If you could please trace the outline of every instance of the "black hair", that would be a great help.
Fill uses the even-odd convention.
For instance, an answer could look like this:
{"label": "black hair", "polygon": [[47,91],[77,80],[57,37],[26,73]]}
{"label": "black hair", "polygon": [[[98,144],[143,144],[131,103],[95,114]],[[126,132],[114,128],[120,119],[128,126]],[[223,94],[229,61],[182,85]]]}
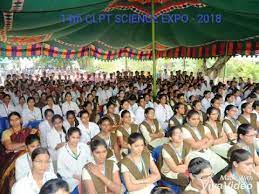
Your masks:
{"label": "black hair", "polygon": [[176,103],[174,106],[174,114],[178,114],[177,113],[176,109],[177,110],[181,107],[179,106],[184,106],[185,109],[185,107],[183,103]]}
{"label": "black hair", "polygon": [[249,124],[245,124],[247,123],[243,124],[242,124],[238,127],[237,132],[237,141],[241,140],[240,139],[240,135],[245,135],[250,131],[248,130],[253,130],[253,127]]}
{"label": "black hair", "polygon": [[204,169],[208,168],[212,168],[210,162],[200,157],[195,157],[197,158],[192,159],[189,164],[188,167],[189,174],[190,172],[193,175],[197,175],[201,173]]}
{"label": "black hair", "polygon": [[191,110],[187,112],[186,119],[190,119],[193,115],[198,114],[199,116],[199,113],[195,110]]}
{"label": "black hair", "polygon": [[98,122],[98,123],[100,126],[103,122],[108,121],[111,125],[112,122],[110,118],[105,116],[101,118]]}
{"label": "black hair", "polygon": [[193,108],[194,107],[199,103],[201,103],[201,101],[199,100],[194,100],[192,104]]}
{"label": "black hair", "polygon": [[232,96],[234,95],[231,93],[229,94],[227,94],[225,98],[225,102],[226,101]]}
{"label": "black hair", "polygon": [[235,149],[237,150],[233,150],[231,153],[230,160],[230,165],[232,169],[233,167],[233,163],[236,162],[238,163],[241,162],[248,160],[251,156],[252,157],[251,153],[248,151],[244,149]]}
{"label": "black hair", "polygon": [[241,106],[241,114],[245,113],[244,112],[244,109],[250,104],[246,102],[247,103],[243,103]]}
{"label": "black hair", "polygon": [[47,154],[50,158],[50,156],[49,152],[47,148],[40,147],[35,149],[34,149],[31,155],[31,158],[33,162],[37,156],[41,154]]}
{"label": "black hair", "polygon": [[[63,123],[64,120],[62,116],[58,114],[55,114],[52,118],[52,122],[53,124],[55,120],[58,119],[60,119]],[[62,124],[62,129],[65,134],[66,134],[66,131],[63,125]]]}
{"label": "black hair", "polygon": [[256,109],[257,105],[259,108],[259,101],[258,100],[254,102],[252,106],[254,108],[252,109]]}
{"label": "black hair", "polygon": [[140,96],[137,101],[137,102],[139,105],[141,100],[145,100],[146,99],[142,96]]}
{"label": "black hair", "polygon": [[51,99],[54,101],[54,100],[52,95],[48,95],[46,98],[46,100]]}
{"label": "black hair", "polygon": [[175,192],[168,187],[160,187],[156,186],[158,187],[154,187],[151,192],[150,194],[177,194]]}
{"label": "black hair", "polygon": [[74,111],[73,110],[69,110],[68,112],[67,110],[66,117],[67,118],[70,116],[68,115],[72,115],[75,119],[75,126],[77,127],[79,124],[79,122],[76,116]]}
{"label": "black hair", "polygon": [[66,92],[65,97],[65,99],[68,95],[72,96],[71,92]]}
{"label": "black hair", "polygon": [[213,104],[218,100],[220,99],[215,97],[209,102],[212,104]]}
{"label": "black hair", "polygon": [[145,141],[143,135],[139,133],[132,133],[128,138],[128,144],[132,145],[133,144],[138,140],[140,139],[143,140],[143,141],[145,145]]}
{"label": "black hair", "polygon": [[234,108],[235,108],[237,107],[231,104],[229,105],[227,105],[225,109],[224,114],[226,116],[228,111]]}
{"label": "black hair", "polygon": [[121,113],[121,118],[123,118],[126,114],[130,114],[131,113],[127,110],[123,110]]}
{"label": "black hair", "polygon": [[44,112],[44,113],[45,118],[50,111],[54,116],[54,111],[51,109],[46,109]]}
{"label": "black hair", "polygon": [[148,114],[151,110],[155,111],[155,109],[151,107],[149,107],[145,109],[144,114]]}
{"label": "black hair", "polygon": [[38,135],[34,134],[31,134],[27,136],[25,140],[25,145],[27,146],[37,141],[40,143],[40,137]]}
{"label": "black hair", "polygon": [[207,91],[204,91],[203,95],[205,96],[206,95],[211,92],[209,90],[205,90]]}
{"label": "black hair", "polygon": [[5,93],[3,96],[3,98],[7,97],[11,98],[10,95]]}
{"label": "black hair", "polygon": [[90,116],[89,112],[87,110],[83,110],[79,112],[79,116],[81,119],[84,114],[88,114],[88,116]]}
{"label": "black hair", "polygon": [[114,107],[115,105],[115,104],[109,101],[106,105],[107,111],[109,108],[109,107],[113,105]]}
{"label": "black hair", "polygon": [[167,134],[168,137],[170,137],[175,133],[173,132],[177,129],[180,129],[181,131],[181,128],[177,126],[172,126],[174,127],[170,127],[166,134]]}
{"label": "black hair", "polygon": [[177,99],[181,98],[180,97],[184,96],[184,93],[180,93],[178,94],[177,95]]}
{"label": "black hair", "polygon": [[103,146],[107,149],[107,145],[105,141],[102,139],[93,139],[90,144],[90,148],[93,153],[97,148],[97,147],[102,145]]}
{"label": "black hair", "polygon": [[79,128],[75,127],[70,127],[67,132],[66,137],[66,141],[68,141],[69,137],[74,133],[79,133],[79,136],[81,136],[81,132]]}
{"label": "black hair", "polygon": [[209,107],[206,112],[207,115],[211,115],[211,114],[215,109],[219,114],[219,110],[217,108],[213,107]]}
{"label": "black hair", "polygon": [[27,103],[31,100],[33,100],[35,103],[35,98],[33,97],[28,97],[27,99]]}
{"label": "black hair", "polygon": [[62,190],[68,192],[69,192],[69,188],[68,183],[60,178],[56,178],[58,179],[52,179],[46,182],[42,187],[39,193],[40,194],[54,194],[60,190]]}
{"label": "black hair", "polygon": [[21,115],[17,112],[11,112],[8,116],[8,120],[10,124],[10,120],[12,116],[16,116],[20,118],[21,120]]}

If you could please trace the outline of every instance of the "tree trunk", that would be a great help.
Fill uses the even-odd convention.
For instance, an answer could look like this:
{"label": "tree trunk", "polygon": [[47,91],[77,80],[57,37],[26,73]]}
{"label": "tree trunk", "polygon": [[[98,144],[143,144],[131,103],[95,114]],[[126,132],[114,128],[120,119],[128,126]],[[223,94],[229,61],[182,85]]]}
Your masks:
{"label": "tree trunk", "polygon": [[224,67],[225,66],[227,61],[232,57],[230,56],[226,56],[222,57],[218,57],[218,58],[214,64],[209,68],[206,66],[206,59],[204,59],[203,68],[205,76],[206,75],[211,79],[213,80],[217,78],[218,78],[219,75],[221,71]]}

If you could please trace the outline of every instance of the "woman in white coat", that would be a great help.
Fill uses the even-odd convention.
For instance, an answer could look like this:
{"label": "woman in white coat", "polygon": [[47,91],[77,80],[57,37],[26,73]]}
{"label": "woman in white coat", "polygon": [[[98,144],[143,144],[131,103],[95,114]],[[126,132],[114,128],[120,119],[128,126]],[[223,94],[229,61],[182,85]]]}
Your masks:
{"label": "woman in white coat", "polygon": [[76,113],[76,115],[78,114],[80,110],[78,106],[75,102],[72,101],[72,96],[70,92],[67,92],[65,95],[65,100],[66,100],[62,105],[62,109],[63,115],[66,115],[67,111],[72,110]]}
{"label": "woman in white coat", "polygon": [[76,127],[71,127],[68,131],[66,137],[67,143],[58,151],[57,166],[58,170],[57,171],[65,181],[69,184],[70,192],[74,193],[78,193],[78,184],[79,186],[81,180],[82,170],[85,164],[92,161],[91,152],[89,148],[90,147],[85,144],[78,141],[80,141],[81,131]]}
{"label": "woman in white coat", "polygon": [[21,178],[18,182],[16,182],[12,188],[11,194],[37,194],[41,191],[40,190],[44,183],[51,179],[56,178],[57,178],[55,174],[52,172],[48,172],[50,161],[50,156],[48,150],[45,148],[40,147],[35,149],[32,153],[31,157],[32,161],[32,171],[28,173],[25,177]]}

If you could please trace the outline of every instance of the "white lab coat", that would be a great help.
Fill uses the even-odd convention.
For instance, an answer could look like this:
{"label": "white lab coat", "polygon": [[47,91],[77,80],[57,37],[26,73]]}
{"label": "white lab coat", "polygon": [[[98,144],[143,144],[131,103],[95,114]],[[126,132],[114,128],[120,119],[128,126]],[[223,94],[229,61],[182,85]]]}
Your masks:
{"label": "white lab coat", "polygon": [[[34,180],[31,172],[29,172],[26,176],[22,178],[17,182],[16,182],[12,188],[11,193],[12,194],[39,194],[41,188],[39,188],[35,180]],[[49,180],[56,178],[58,177],[53,173],[48,171],[44,173],[43,180],[43,184]]]}
{"label": "white lab coat", "polygon": [[100,130],[97,124],[93,123],[94,122],[89,122],[89,128],[86,128],[84,124],[83,126],[83,123],[80,123],[78,126],[78,127],[80,130],[82,134],[80,140],[82,142],[88,144],[94,136],[96,136],[100,131]]}
{"label": "white lab coat", "polygon": [[28,106],[27,108],[24,109],[22,113],[23,123],[24,127],[25,126],[30,122],[28,121],[38,120],[42,120],[42,115],[40,109],[36,107],[34,107],[33,111],[29,110]]}
{"label": "white lab coat", "polygon": [[80,111],[79,107],[78,106],[75,102],[71,101],[73,102],[70,102],[70,105],[68,102],[64,102],[62,105],[62,111],[65,116],[67,112],[68,111],[72,110],[75,111],[76,116]]}
{"label": "white lab coat", "polygon": [[57,168],[57,172],[61,175],[63,180],[65,180],[68,184],[71,192],[79,185],[80,181],[77,181],[79,180],[73,178],[73,175],[77,175],[81,178],[83,168],[85,164],[86,164],[93,161],[90,149],[86,144],[80,142],[77,147],[77,157],[79,158],[75,159],[73,156],[73,153],[67,144],[61,148],[59,149],[58,153]]}
{"label": "white lab coat", "polygon": [[[16,181],[17,181],[24,177],[30,172],[31,172],[32,165],[31,156],[30,157],[29,153],[26,153],[24,154],[18,158],[17,159],[15,162],[15,177]],[[54,172],[53,163],[51,162],[49,166],[49,172],[55,173]]]}
{"label": "white lab coat", "polygon": [[61,110],[60,106],[54,104],[52,108],[50,107],[48,106],[50,105],[47,105],[42,108],[42,112],[43,118],[45,118],[44,113],[45,115],[45,110],[50,109],[52,109],[54,112],[54,114],[58,114],[62,116],[63,116],[63,114]]}
{"label": "white lab coat", "polygon": [[8,107],[3,103],[1,104],[0,105],[0,117],[8,117],[8,115],[12,112],[16,111],[15,107],[10,103],[9,103]]}
{"label": "white lab coat", "polygon": [[163,129],[166,130],[168,127],[169,122],[168,124],[168,122],[173,115],[173,113],[172,108],[168,105],[166,104],[164,108],[161,104],[160,104],[155,107],[155,113],[156,117],[160,124]]}
{"label": "white lab coat", "polygon": [[140,106],[139,106],[135,113],[135,119],[136,117],[135,122],[135,123],[139,125],[140,124],[145,120],[145,113],[144,115],[145,110]]}
{"label": "white lab coat", "polygon": [[39,125],[40,134],[40,138],[41,146],[43,147],[47,147],[47,135],[52,129],[52,128],[47,120],[42,121]]}

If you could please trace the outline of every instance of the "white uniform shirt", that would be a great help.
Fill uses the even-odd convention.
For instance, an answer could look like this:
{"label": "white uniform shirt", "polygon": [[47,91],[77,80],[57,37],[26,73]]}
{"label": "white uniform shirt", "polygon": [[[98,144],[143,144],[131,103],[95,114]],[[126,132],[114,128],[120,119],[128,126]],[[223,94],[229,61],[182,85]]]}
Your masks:
{"label": "white uniform shirt", "polygon": [[[40,189],[37,184],[35,180],[34,180],[31,172],[29,172],[26,176],[22,178],[17,182],[16,182],[12,188],[11,193],[12,194],[39,194],[40,190]],[[43,180],[43,184],[49,180],[56,178],[58,177],[53,173],[48,171],[44,173]]]}
{"label": "white uniform shirt", "polygon": [[49,105],[44,106],[42,109],[42,114],[45,119],[44,113],[45,115],[45,110],[50,109],[52,109],[54,112],[54,114],[58,114],[62,116],[63,114],[61,110],[60,106],[59,106],[55,104],[54,104],[52,108],[50,107],[49,106]]}
{"label": "white uniform shirt", "polygon": [[40,109],[36,107],[35,106],[32,112],[29,108],[24,109],[22,113],[23,123],[24,126],[28,124],[30,122],[28,121],[38,120],[42,120],[42,115]]}
{"label": "white uniform shirt", "polygon": [[202,106],[202,111],[206,113],[208,108],[211,106],[210,99],[209,100],[205,98],[203,98],[201,102]]}
{"label": "white uniform shirt", "polygon": [[55,149],[56,147],[59,143],[63,143],[66,142],[65,139],[65,133],[63,131],[60,133],[56,130],[53,128],[47,135],[47,147],[50,153],[52,160],[55,161],[57,160],[57,150]]}
{"label": "white uniform shirt", "polygon": [[144,115],[145,110],[140,106],[139,106],[135,113],[135,117],[136,115],[135,119],[136,117],[135,122],[135,123],[139,125],[141,123],[145,120],[145,113]]}
{"label": "white uniform shirt", "polygon": [[27,104],[25,103],[22,107],[19,103],[16,107],[15,105],[15,110],[19,113],[20,113],[21,116],[23,111],[23,110],[27,108]]}
{"label": "white uniform shirt", "polygon": [[52,129],[52,128],[47,120],[42,121],[39,125],[40,134],[40,138],[41,146],[43,147],[47,147],[47,135]]}
{"label": "white uniform shirt", "polygon": [[75,111],[76,116],[80,111],[79,107],[78,106],[75,102],[70,102],[70,105],[68,102],[64,102],[62,105],[62,111],[65,116],[67,112],[68,111],[72,110]]}
{"label": "white uniform shirt", "polygon": [[[15,162],[15,177],[16,181],[17,181],[24,177],[30,172],[31,172],[32,165],[31,156],[27,153],[24,154],[18,158],[17,159]],[[49,171],[53,173],[54,173],[54,171],[53,166],[52,161],[49,166]]]}
{"label": "white uniform shirt", "polygon": [[161,104],[160,104],[155,107],[155,113],[156,117],[159,122],[161,126],[164,130],[168,128],[168,122],[173,115],[173,113],[172,108],[168,105],[166,104],[164,108]]}
{"label": "white uniform shirt", "polygon": [[89,122],[89,128],[86,128],[82,123],[78,125],[78,127],[80,130],[82,134],[80,140],[81,142],[86,143],[86,144],[90,142],[93,137],[97,135],[100,131],[100,130],[97,124],[93,123],[94,122]]}
{"label": "white uniform shirt", "polygon": [[73,175],[77,175],[77,176],[81,177],[83,168],[86,163],[93,161],[91,154],[90,148],[85,144],[83,143],[79,143],[77,147],[77,156],[75,156],[67,144],[61,148],[59,149],[58,153],[57,168],[57,172],[61,175],[63,180],[64,180],[68,183],[71,193],[75,188],[75,187],[79,185],[80,181],[77,181],[79,180],[73,178]]}
{"label": "white uniform shirt", "polygon": [[16,111],[15,107],[10,103],[9,103],[8,107],[3,103],[1,104],[0,105],[0,117],[8,117],[8,115],[12,112]]}

